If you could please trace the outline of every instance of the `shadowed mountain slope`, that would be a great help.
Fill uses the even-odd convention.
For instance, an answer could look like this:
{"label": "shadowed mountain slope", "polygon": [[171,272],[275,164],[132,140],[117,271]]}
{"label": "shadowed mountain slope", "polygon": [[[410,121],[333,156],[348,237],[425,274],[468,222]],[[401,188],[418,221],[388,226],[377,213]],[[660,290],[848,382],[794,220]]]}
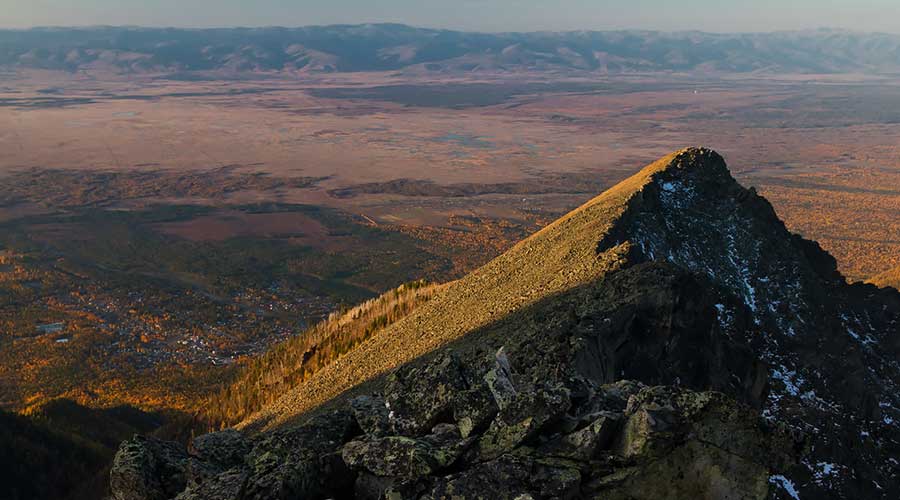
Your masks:
{"label": "shadowed mountain slope", "polygon": [[[203,437],[193,456],[158,442],[135,440],[122,445],[113,473],[113,491],[119,493],[136,484],[164,484],[183,499],[200,498],[219,487],[236,494],[235,498],[274,498],[287,493],[310,497],[429,498],[530,495],[535,498],[895,498],[898,494],[900,343],[900,293],[867,285],[847,285],[831,257],[816,244],[789,233],[768,202],[732,179],[721,156],[707,149],[690,148],[665,157],[523,241],[482,268],[448,286],[428,302],[324,368],[240,426],[247,435],[232,430]],[[132,464],[143,456],[169,457],[174,471],[195,460],[210,467],[215,480],[165,478]]]}
{"label": "shadowed mountain slope", "polygon": [[148,433],[157,429],[164,423],[162,417],[125,406],[106,409],[91,409],[69,400],[57,399],[38,407],[31,408],[27,416],[0,412],[0,468],[3,472],[3,480],[0,486],[0,498],[15,500],[71,499],[75,500],[103,498],[108,494],[107,480],[108,466],[121,440],[137,432]]}
{"label": "shadowed mountain slope", "polygon": [[24,416],[0,412],[0,464],[3,468],[3,483],[0,489],[3,497],[12,500],[66,498],[83,482],[99,471],[108,460],[102,451],[88,442],[80,440],[48,426],[37,423]]}

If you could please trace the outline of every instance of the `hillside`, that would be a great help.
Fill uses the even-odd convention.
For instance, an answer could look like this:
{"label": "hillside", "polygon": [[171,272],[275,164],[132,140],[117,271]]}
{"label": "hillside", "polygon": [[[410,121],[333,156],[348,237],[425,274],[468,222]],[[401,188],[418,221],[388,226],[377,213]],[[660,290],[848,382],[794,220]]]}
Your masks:
{"label": "hillside", "polygon": [[44,28],[0,31],[0,67],[85,71],[112,71],[128,73],[177,73],[190,79],[190,72],[217,72],[228,75],[255,72],[340,72],[409,70],[429,73],[540,70],[596,71],[615,73],[662,71],[824,73],[896,73],[900,36],[823,30],[756,34],[669,33],[644,31],[507,33],[494,34],[425,29],[393,24],[369,24],[352,26],[325,26],[294,28],[164,29],[121,27],[73,28]]}
{"label": "hillside", "polygon": [[[900,294],[867,285],[847,285],[831,257],[816,244],[789,233],[767,201],[732,179],[723,159],[711,150],[692,148],[669,155],[551,224],[475,272],[447,286],[440,294],[321,370],[235,429],[195,439],[191,455],[171,443],[139,438],[122,444],[111,475],[113,492],[122,499],[137,486],[155,496],[183,498],[380,497],[431,498],[492,496],[639,498],[773,498],[895,498],[900,492],[898,453],[900,321]],[[147,455],[167,465],[153,470],[140,465]],[[191,460],[199,460],[206,472],[185,473]]]}
{"label": "hillside", "polygon": [[11,500],[75,499],[103,498],[108,492],[106,478],[110,462],[120,441],[131,437],[136,433],[148,433],[160,427],[162,420],[158,415],[148,414],[132,408],[90,409],[68,400],[54,400],[31,411],[27,416],[0,412],[0,468],[3,472],[2,498]]}
{"label": "hillside", "polygon": [[891,287],[900,290],[900,267],[875,276],[869,282],[880,287]]}
{"label": "hillside", "polygon": [[268,427],[280,424],[298,413],[321,404],[362,381],[368,380],[401,364],[414,359],[506,316],[518,309],[542,299],[591,282],[625,266],[630,247],[627,243],[611,246],[602,253],[597,253],[597,242],[608,240],[615,227],[615,222],[623,216],[634,193],[653,180],[654,173],[664,170],[673,159],[674,154],[661,160],[530,237],[478,270],[458,281],[450,284],[445,292],[359,349],[336,361],[294,394],[289,395],[257,416],[251,426],[265,422]]}
{"label": "hillside", "polygon": [[241,367],[233,382],[227,385],[212,397],[202,412],[204,419],[214,425],[233,425],[273,403],[286,391],[313,377],[317,372],[380,331],[400,320],[421,304],[427,303],[443,287],[420,281],[402,285],[379,296],[347,310],[335,312],[303,333],[287,340]]}

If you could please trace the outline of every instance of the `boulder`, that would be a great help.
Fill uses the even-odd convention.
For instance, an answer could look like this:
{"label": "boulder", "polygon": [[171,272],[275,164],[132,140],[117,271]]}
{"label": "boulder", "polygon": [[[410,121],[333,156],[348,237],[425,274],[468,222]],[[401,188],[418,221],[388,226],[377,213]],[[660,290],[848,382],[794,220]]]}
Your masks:
{"label": "boulder", "polygon": [[244,495],[247,500],[258,500],[289,497],[312,498],[347,495],[353,486],[353,474],[346,467],[340,455],[340,449],[349,439],[356,427],[352,414],[348,411],[338,411],[322,415],[300,427],[262,434],[255,439],[252,449],[245,458],[249,473]]}
{"label": "boulder", "polygon": [[195,438],[191,444],[191,451],[194,456],[201,460],[223,468],[235,467],[244,464],[244,457],[250,450],[250,443],[242,433],[236,430],[230,429],[222,431],[206,434]]}
{"label": "boulder", "polygon": [[496,399],[485,384],[479,384],[472,388],[458,393],[452,403],[452,418],[458,427],[463,438],[475,434],[479,434],[486,430],[497,414],[499,409]]}
{"label": "boulder", "polygon": [[112,496],[117,500],[167,500],[175,496],[186,487],[188,479],[187,473],[189,458],[186,450],[177,444],[139,435],[128,441],[123,442],[114,459],[110,474],[110,485]]}
{"label": "boulder", "polygon": [[577,498],[582,477],[578,468],[571,463],[557,460],[544,460],[512,455],[506,455],[497,459],[480,464],[463,472],[438,479],[430,492],[424,498],[434,500],[451,498],[470,499],[568,498]]}
{"label": "boulder", "polygon": [[456,425],[446,424],[438,424],[430,435],[417,439],[401,436],[376,437],[365,440],[348,442],[342,449],[342,456],[345,463],[353,469],[367,472],[379,476],[396,476],[404,478],[417,478],[433,474],[452,465],[475,440],[471,438],[463,440]]}
{"label": "boulder", "polygon": [[708,392],[698,393],[668,386],[647,387],[629,398],[625,421],[615,437],[612,448],[617,466],[606,474],[597,474],[590,483],[583,485],[583,490],[593,495],[613,499],[650,498],[706,498],[759,499],[768,496],[769,468],[792,461],[792,447],[775,429],[767,429],[754,411],[718,393]]}
{"label": "boulder", "polygon": [[365,434],[380,436],[390,434],[393,428],[391,421],[393,416],[389,408],[389,403],[380,397],[364,395],[354,398],[350,403],[350,408],[357,423],[360,428]]}
{"label": "boulder", "polygon": [[570,407],[570,392],[564,386],[539,386],[531,390],[519,392],[507,406],[500,411],[478,443],[480,458],[485,459],[492,459],[512,450],[539,433],[544,426],[561,418]]}
{"label": "boulder", "polygon": [[472,375],[455,353],[451,351],[441,354],[423,366],[408,366],[397,370],[388,377],[385,393],[386,406],[391,414],[391,424],[398,434],[413,436],[427,433],[435,424],[452,419],[454,401],[460,393],[470,388]]}
{"label": "boulder", "polygon": [[193,483],[184,491],[177,496],[174,500],[242,500],[244,491],[249,475],[248,471],[240,468],[236,468],[225,471],[199,483]]}
{"label": "boulder", "polygon": [[517,392],[512,379],[512,369],[503,347],[496,352],[494,365],[483,377],[497,405],[501,410],[509,405],[516,398]]}
{"label": "boulder", "polygon": [[541,452],[549,456],[562,457],[585,461],[593,459],[602,450],[608,449],[611,442],[621,425],[622,415],[614,412],[601,412],[586,417],[593,419],[588,425],[582,428],[551,441],[541,448]]}

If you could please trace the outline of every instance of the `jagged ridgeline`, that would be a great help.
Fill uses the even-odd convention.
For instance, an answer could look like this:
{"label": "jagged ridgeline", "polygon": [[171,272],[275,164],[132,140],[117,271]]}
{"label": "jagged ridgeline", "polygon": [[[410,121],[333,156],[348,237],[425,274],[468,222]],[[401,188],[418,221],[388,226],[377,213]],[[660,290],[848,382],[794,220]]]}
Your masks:
{"label": "jagged ridgeline", "polygon": [[215,426],[228,426],[238,423],[277,400],[287,391],[308,379],[322,368],[356,347],[376,333],[406,316],[417,306],[430,300],[442,286],[421,281],[404,284],[379,296],[349,309],[336,312],[303,333],[280,344],[265,354],[252,360],[239,371],[234,382],[228,385],[211,399],[204,409],[204,420]]}
{"label": "jagged ridgeline", "polygon": [[689,148],[667,156],[536,233],[470,275],[449,284],[401,318],[324,365],[232,429],[197,437],[189,451],[175,444],[139,437],[123,444],[111,471],[111,487],[117,499],[416,498],[588,498],[621,499],[900,498],[900,292],[872,285],[847,283],[837,270],[835,260],[814,243],[789,232],[766,200],[733,180],[722,157],[707,148]]}

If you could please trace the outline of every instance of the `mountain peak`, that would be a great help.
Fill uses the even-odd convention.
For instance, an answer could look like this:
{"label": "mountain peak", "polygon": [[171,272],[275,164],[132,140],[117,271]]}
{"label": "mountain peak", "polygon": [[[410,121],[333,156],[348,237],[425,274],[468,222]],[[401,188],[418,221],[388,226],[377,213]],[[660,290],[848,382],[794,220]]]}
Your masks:
{"label": "mountain peak", "polygon": [[683,187],[689,187],[693,190],[704,190],[715,196],[722,196],[742,191],[733,189],[722,189],[727,186],[740,187],[731,175],[723,157],[713,150],[705,147],[694,147],[681,150],[673,154],[671,161],[654,175],[654,179],[662,190],[671,193],[677,192],[679,184]]}
{"label": "mountain peak", "polygon": [[[342,445],[338,467],[348,466],[358,474],[356,488],[381,498],[389,488],[406,488],[442,497],[483,480],[499,495],[514,490],[540,497],[658,498],[679,490],[712,495],[724,484],[740,498],[785,497],[822,498],[895,498],[900,492],[896,457],[900,438],[900,295],[892,290],[846,283],[837,271],[834,259],[815,244],[789,232],[767,200],[733,180],[722,157],[708,148],[689,148],[672,153],[542,229],[481,268],[445,288],[423,305],[318,372],[238,428],[251,432],[264,431],[239,464],[257,464],[245,472],[254,488],[297,483],[288,469],[269,466],[298,458],[307,468],[306,453],[318,456]],[[113,471],[131,472],[127,465],[154,445],[132,441],[120,455],[124,465]],[[204,442],[241,440],[238,436],[220,435]],[[322,413],[329,424],[303,423]],[[753,435],[752,446],[728,438]],[[323,448],[289,448],[295,440]]]}
{"label": "mountain peak", "polygon": [[[717,178],[728,171],[724,158],[718,153],[712,149],[702,146],[697,146],[693,147],[689,147],[676,151],[660,160],[662,167],[661,171],[670,172],[679,172],[703,175],[709,175]],[[658,169],[660,165],[660,161],[650,165]]]}
{"label": "mountain peak", "polygon": [[695,147],[673,152],[550,224],[473,273],[449,285],[446,291],[356,351],[352,352],[244,425],[254,428],[280,425],[363,381],[368,380],[424,354],[471,337],[471,333],[544,300],[605,280],[617,272],[645,262],[663,262],[697,275],[735,300],[722,300],[721,321],[745,316],[755,332],[755,348],[776,352],[778,346],[799,336],[814,335],[824,286],[841,283],[833,259],[815,245],[789,233],[767,201],[732,178],[722,156],[709,148]]}

